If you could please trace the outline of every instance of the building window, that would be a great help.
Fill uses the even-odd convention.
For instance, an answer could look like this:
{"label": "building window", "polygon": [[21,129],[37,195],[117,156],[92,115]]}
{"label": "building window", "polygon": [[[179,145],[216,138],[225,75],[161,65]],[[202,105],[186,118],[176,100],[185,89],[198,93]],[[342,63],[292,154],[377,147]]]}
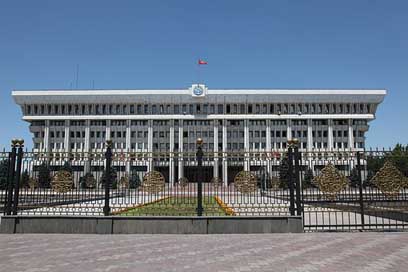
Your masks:
{"label": "building window", "polygon": [[251,114],[252,114],[253,111],[252,106],[250,103],[248,106],[248,113]]}
{"label": "building window", "polygon": [[224,108],[223,104],[218,104],[218,114],[223,114],[224,112]]}

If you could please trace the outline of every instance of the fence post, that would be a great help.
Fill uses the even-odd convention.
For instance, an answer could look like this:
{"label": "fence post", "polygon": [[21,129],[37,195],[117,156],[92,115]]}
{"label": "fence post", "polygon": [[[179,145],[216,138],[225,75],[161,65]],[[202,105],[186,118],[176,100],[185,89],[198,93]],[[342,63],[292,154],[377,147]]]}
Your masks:
{"label": "fence post", "polygon": [[105,153],[106,164],[104,185],[105,187],[105,195],[104,206],[103,211],[105,216],[108,216],[110,213],[110,196],[111,178],[111,174],[112,154],[112,141],[107,139],[106,143],[107,149]]}
{"label": "fence post", "polygon": [[17,167],[15,177],[15,186],[14,190],[15,190],[14,194],[14,198],[12,211],[13,215],[17,215],[18,206],[19,198],[19,192],[21,173],[22,163],[23,153],[24,141],[23,139],[19,139],[17,143],[18,147],[17,162]]}
{"label": "fence post", "polygon": [[362,229],[364,229],[365,222],[364,217],[364,208],[363,189],[363,183],[361,171],[362,171],[361,164],[361,155],[359,151],[357,151],[357,167],[359,183],[359,199],[360,209],[361,219]]}
{"label": "fence post", "polygon": [[3,210],[3,214],[6,215],[7,215],[8,196],[9,195],[8,190],[8,182],[10,169],[11,159],[11,152],[8,152],[7,167],[7,172],[5,188],[4,203]]}
{"label": "fence post", "polygon": [[16,153],[16,149],[17,141],[18,140],[14,139],[11,142],[12,150],[9,154],[9,166],[8,173],[7,186],[8,184],[7,191],[7,196],[5,214],[7,215],[11,215],[13,196],[13,187],[15,171]]}
{"label": "fence post", "polygon": [[294,174],[295,174],[296,190],[296,211],[298,216],[302,215],[303,210],[302,208],[301,197],[301,193],[300,174],[300,166],[301,154],[300,154],[298,145],[296,144],[294,148],[295,169]]}
{"label": "fence post", "polygon": [[293,216],[295,215],[295,200],[294,191],[293,172],[293,150],[292,145],[289,145],[288,152],[288,177],[290,196],[290,208],[289,206],[290,215]]}
{"label": "fence post", "polygon": [[198,168],[197,175],[198,176],[197,183],[197,216],[202,216],[203,212],[202,197],[202,164],[203,156],[202,145],[203,141],[200,137],[197,140],[197,151],[196,156]]}

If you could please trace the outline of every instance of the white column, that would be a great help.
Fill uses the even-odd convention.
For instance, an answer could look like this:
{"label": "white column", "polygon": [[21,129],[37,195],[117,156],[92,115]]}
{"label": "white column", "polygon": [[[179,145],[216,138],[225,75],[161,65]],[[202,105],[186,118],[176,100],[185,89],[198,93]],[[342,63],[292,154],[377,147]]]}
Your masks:
{"label": "white column", "polygon": [[266,120],[266,151],[269,152],[272,150],[271,137],[271,120]]}
{"label": "white column", "polygon": [[68,120],[65,121],[64,136],[64,151],[67,153],[71,152],[70,151],[70,121]]}
{"label": "white column", "polygon": [[169,149],[169,182],[170,186],[173,186],[175,182],[174,163],[174,124],[174,120],[170,120],[170,130]]}
{"label": "white column", "polygon": [[85,133],[84,150],[82,151],[86,152],[89,152],[90,146],[90,120],[85,120]]}
{"label": "white column", "polygon": [[248,126],[249,120],[244,119],[244,150],[245,152],[244,171],[249,171],[250,169],[250,162],[249,153],[250,149],[249,128],[249,124]]}
{"label": "white column", "polygon": [[50,141],[49,124],[49,120],[45,120],[44,135],[42,151],[45,152],[50,152]]}
{"label": "white column", "polygon": [[271,150],[272,152],[271,137],[271,120],[266,120],[266,151],[268,155],[267,160],[267,173],[268,177],[272,175],[272,157]]}
{"label": "white column", "polygon": [[224,119],[222,123],[222,143],[223,159],[222,163],[223,177],[224,186],[228,186],[228,172],[227,153],[226,155],[227,149],[227,120]]}
{"label": "white column", "polygon": [[85,129],[85,134],[84,151],[86,155],[85,166],[85,173],[91,172],[90,171],[90,163],[89,159],[90,143],[90,120],[86,120],[85,123],[86,124]]}
{"label": "white column", "polygon": [[287,119],[287,140],[291,140],[292,138],[292,128],[291,119]]}
{"label": "white column", "polygon": [[[126,120],[126,156],[129,156],[129,153],[131,150],[131,120]],[[130,175],[131,162],[129,158],[129,157],[126,160],[126,174],[127,172],[130,177]]]}
{"label": "white column", "polygon": [[354,148],[354,143],[353,126],[353,120],[351,119],[349,119],[348,134],[348,148],[349,150],[353,150]]}
{"label": "white column", "polygon": [[307,151],[312,151],[313,147],[313,140],[312,125],[312,121],[313,120],[309,119],[307,121],[308,128],[307,129]]}
{"label": "white column", "polygon": [[[310,152],[313,150],[313,136],[312,119],[308,119],[307,122],[308,127],[307,128],[307,151]],[[308,164],[310,168],[313,172],[314,174],[314,161],[311,153],[307,153],[307,156],[302,156],[302,160],[306,159],[308,160]]]}
{"label": "white column", "polygon": [[218,155],[219,157],[218,150],[218,120],[214,120],[214,158],[213,174],[214,178],[220,177],[219,176],[219,160]]}
{"label": "white column", "polygon": [[128,153],[131,149],[131,120],[126,120],[126,150]]}
{"label": "white column", "polygon": [[333,120],[329,119],[328,122],[328,150],[333,150]]}
{"label": "white column", "polygon": [[[111,140],[111,120],[106,120],[106,127],[105,138],[105,142],[103,146],[104,151],[106,148],[106,141]],[[104,160],[103,159],[104,167],[106,167],[106,161]]]}
{"label": "white column", "polygon": [[179,142],[179,149],[178,168],[178,177],[179,179],[183,177],[184,177],[183,157],[183,120],[179,120]]}
{"label": "white column", "polygon": [[152,171],[153,169],[153,153],[152,155],[153,149],[153,128],[152,126],[153,120],[148,120],[148,171]]}
{"label": "white column", "polygon": [[106,120],[106,130],[105,141],[110,140],[111,140],[111,120]]}

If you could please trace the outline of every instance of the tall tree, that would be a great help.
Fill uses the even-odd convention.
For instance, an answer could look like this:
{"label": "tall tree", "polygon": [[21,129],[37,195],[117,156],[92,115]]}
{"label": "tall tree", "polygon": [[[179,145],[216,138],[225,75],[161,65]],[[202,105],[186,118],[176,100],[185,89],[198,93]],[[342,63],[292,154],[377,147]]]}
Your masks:
{"label": "tall tree", "polygon": [[289,166],[289,160],[286,154],[282,157],[279,168],[280,187],[286,190],[289,186],[289,181],[290,183],[289,177],[290,179]]}
{"label": "tall tree", "polygon": [[29,187],[29,183],[30,177],[27,169],[22,173],[20,182],[19,187],[21,188],[25,188]]}
{"label": "tall tree", "polygon": [[365,185],[369,185],[369,182],[374,175],[378,172],[384,163],[385,161],[384,157],[380,157],[375,155],[369,154],[367,157],[366,161],[367,163],[367,176],[364,182]]}
{"label": "tall tree", "polygon": [[0,189],[3,190],[7,189],[7,183],[8,169],[8,165],[9,161],[8,160],[4,160],[0,162]]}
{"label": "tall tree", "polygon": [[360,180],[358,171],[357,167],[355,167],[351,170],[349,178],[350,182],[350,186],[357,188],[359,187]]}
{"label": "tall tree", "polygon": [[408,146],[404,146],[398,143],[391,152],[385,152],[384,156],[380,156],[374,153],[370,153],[367,157],[367,177],[365,183],[369,183],[371,179],[380,169],[384,164],[387,159],[394,165],[406,176],[408,176]]}
{"label": "tall tree", "polygon": [[38,179],[39,187],[42,188],[50,188],[51,186],[51,181],[50,170],[47,164],[45,162],[39,166],[38,171]]}
{"label": "tall tree", "polygon": [[386,155],[386,159],[388,159],[406,176],[408,176],[408,146],[404,146],[400,144],[397,144],[389,155]]}
{"label": "tall tree", "polygon": [[[116,170],[112,167],[111,166],[110,173],[110,185],[112,189],[117,189],[117,174]],[[104,172],[101,179],[102,184],[102,188],[105,188],[106,181],[107,177],[106,172]]]}

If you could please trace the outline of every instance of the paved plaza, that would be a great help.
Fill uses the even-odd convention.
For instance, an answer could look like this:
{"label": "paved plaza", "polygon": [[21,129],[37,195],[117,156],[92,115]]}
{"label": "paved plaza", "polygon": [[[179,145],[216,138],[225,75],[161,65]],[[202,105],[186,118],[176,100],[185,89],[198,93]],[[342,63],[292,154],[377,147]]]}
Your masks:
{"label": "paved plaza", "polygon": [[306,233],[302,234],[203,235],[72,235],[50,234],[0,235],[0,271],[54,271],[159,271],[365,271],[369,272],[384,271],[408,271],[408,233]]}

